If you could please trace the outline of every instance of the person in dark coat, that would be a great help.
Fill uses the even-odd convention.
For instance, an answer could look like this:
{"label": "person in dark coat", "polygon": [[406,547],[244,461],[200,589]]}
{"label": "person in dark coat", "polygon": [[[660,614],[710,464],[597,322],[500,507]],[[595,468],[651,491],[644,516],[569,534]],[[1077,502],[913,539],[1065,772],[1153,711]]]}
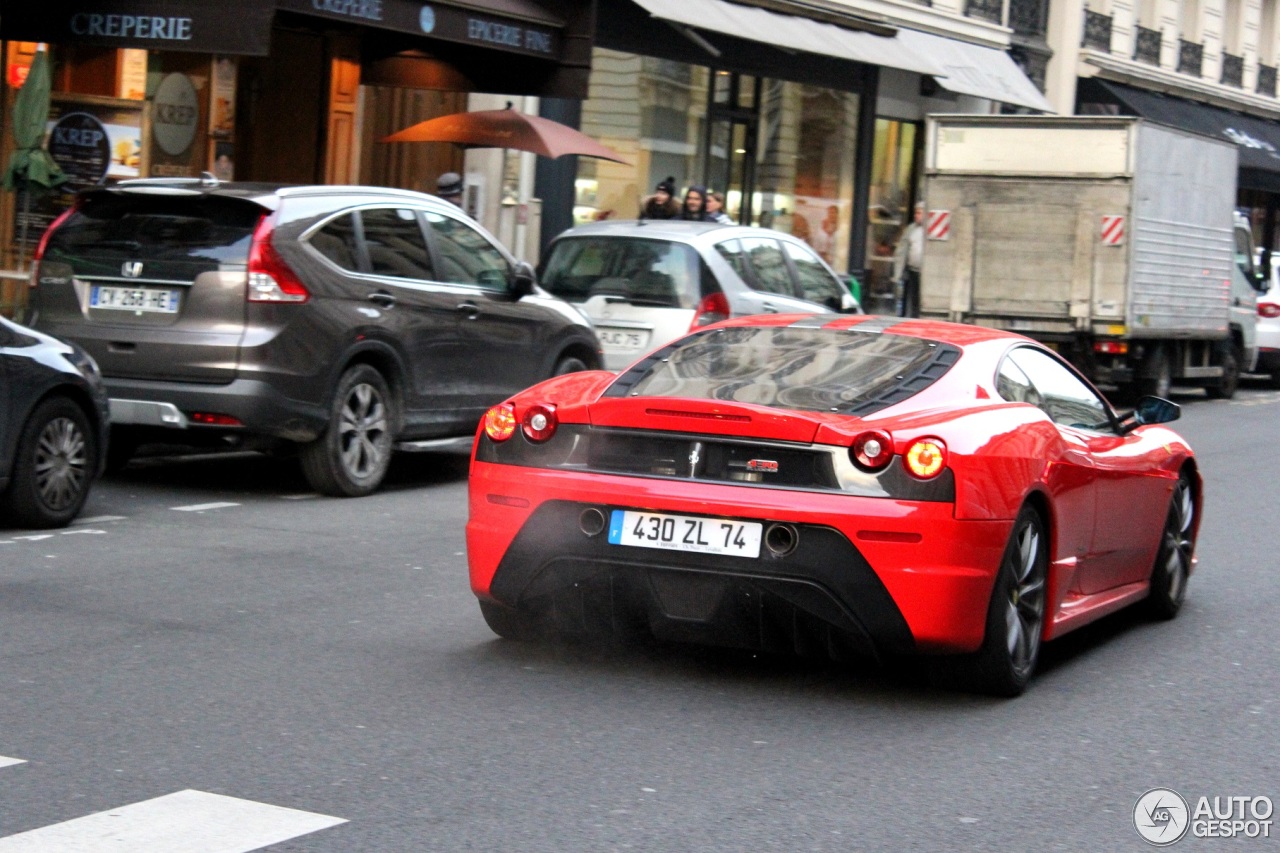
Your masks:
{"label": "person in dark coat", "polygon": [[705,187],[697,185],[691,185],[686,192],[681,210],[680,219],[694,221],[712,221],[706,207],[706,201],[707,191]]}
{"label": "person in dark coat", "polygon": [[658,183],[653,194],[645,199],[642,205],[639,219],[672,219],[679,218],[681,213],[680,205],[675,199],[675,176],[669,176],[664,180]]}

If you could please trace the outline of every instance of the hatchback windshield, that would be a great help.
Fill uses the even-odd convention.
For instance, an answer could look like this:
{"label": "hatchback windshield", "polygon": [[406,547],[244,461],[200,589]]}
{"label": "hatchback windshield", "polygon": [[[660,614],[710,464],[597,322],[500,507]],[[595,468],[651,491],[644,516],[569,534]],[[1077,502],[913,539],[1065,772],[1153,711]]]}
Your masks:
{"label": "hatchback windshield", "polygon": [[104,193],[86,196],[76,211],[51,235],[45,254],[46,259],[73,262],[90,258],[95,262],[132,260],[151,261],[192,261],[204,264],[246,264],[254,228],[264,211],[256,205],[239,200],[214,197],[122,195]]}
{"label": "hatchback windshield", "polygon": [[634,304],[667,307],[693,308],[700,298],[700,259],[693,248],[684,244],[661,240],[634,238],[581,237],[560,240],[554,246],[541,279],[541,285],[556,296],[574,302],[582,302],[599,295],[618,297]]}
{"label": "hatchback windshield", "polygon": [[628,392],[640,396],[699,398],[814,411],[848,411],[893,392],[938,358],[942,348],[928,341],[900,335],[786,327],[720,329],[687,338],[649,368]]}

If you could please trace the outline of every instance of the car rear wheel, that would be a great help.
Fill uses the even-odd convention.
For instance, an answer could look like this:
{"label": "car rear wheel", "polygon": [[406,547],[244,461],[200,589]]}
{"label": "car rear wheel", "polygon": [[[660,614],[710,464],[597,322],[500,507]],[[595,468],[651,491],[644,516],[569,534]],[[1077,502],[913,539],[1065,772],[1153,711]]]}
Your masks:
{"label": "car rear wheel", "polygon": [[532,618],[517,610],[492,602],[482,600],[478,602],[483,618],[490,629],[501,638],[512,640],[526,640],[536,637],[536,627]]}
{"label": "car rear wheel", "polygon": [[1023,507],[1015,522],[1011,536],[1001,561],[988,610],[984,643],[975,654],[942,663],[951,671],[949,680],[966,689],[995,696],[1012,697],[1020,695],[1026,688],[1037,662],[1044,623],[1048,558],[1048,542],[1043,522],[1035,508]]}
{"label": "car rear wheel", "polygon": [[573,356],[564,356],[557,362],[553,372],[553,376],[559,376],[575,372],[585,371],[589,369],[585,361],[580,358]]}
{"label": "car rear wheel", "polygon": [[1173,491],[1160,546],[1152,572],[1147,608],[1152,615],[1161,619],[1172,619],[1177,615],[1184,601],[1194,547],[1193,531],[1195,507],[1191,484],[1187,475],[1181,474]]}
{"label": "car rear wheel", "polygon": [[342,497],[362,496],[373,492],[381,483],[389,467],[393,444],[394,405],[386,381],[376,369],[360,363],[347,370],[339,382],[328,427],[321,437],[301,448],[300,458],[304,474],[312,488],[323,494]]}
{"label": "car rear wheel", "polygon": [[64,527],[78,514],[86,499],[98,466],[99,451],[95,434],[84,411],[70,399],[55,396],[40,403],[28,419],[20,439],[11,482],[6,498],[10,512],[21,526],[36,528]]}

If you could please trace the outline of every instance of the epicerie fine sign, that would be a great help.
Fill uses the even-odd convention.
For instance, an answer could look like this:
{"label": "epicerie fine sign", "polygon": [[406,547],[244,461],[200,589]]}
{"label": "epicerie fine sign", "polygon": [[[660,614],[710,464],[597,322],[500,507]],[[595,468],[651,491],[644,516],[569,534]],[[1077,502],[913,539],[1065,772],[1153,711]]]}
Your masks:
{"label": "epicerie fine sign", "polygon": [[306,0],[305,5],[296,1],[284,3],[285,7],[302,8],[332,16],[376,22],[388,28],[431,35],[442,39],[491,45],[544,55],[552,55],[555,50],[555,36],[552,31],[507,21],[490,19],[451,8],[380,0]]}

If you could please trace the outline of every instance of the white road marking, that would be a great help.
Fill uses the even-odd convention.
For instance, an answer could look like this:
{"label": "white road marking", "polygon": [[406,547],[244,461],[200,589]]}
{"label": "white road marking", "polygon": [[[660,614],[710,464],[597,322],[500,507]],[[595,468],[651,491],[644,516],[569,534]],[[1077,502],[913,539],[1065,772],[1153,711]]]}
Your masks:
{"label": "white road marking", "polygon": [[39,541],[51,538],[56,534],[37,534],[35,535],[27,535],[11,537],[16,541]]}
{"label": "white road marking", "polygon": [[125,520],[127,517],[115,515],[103,515],[78,519],[71,524],[79,526],[109,522],[114,521]]}
{"label": "white road marking", "polygon": [[290,500],[292,501],[314,499],[320,496],[315,493],[306,493],[304,494],[282,495],[279,497],[284,500]]}
{"label": "white road marking", "polygon": [[210,503],[173,507],[169,508],[174,511],[193,512],[199,512],[209,510],[220,509],[240,506],[240,503],[228,502],[212,502]]}
{"label": "white road marking", "polygon": [[5,767],[25,763],[27,762],[22,759],[13,758],[2,756],[0,756],[0,767]]}
{"label": "white road marking", "polygon": [[90,535],[105,534],[106,530],[96,529],[78,529],[74,530],[62,531],[60,535]]}
{"label": "white road marking", "polygon": [[125,851],[162,851],[168,853],[244,853],[348,822],[344,819],[194,790],[182,791],[14,835],[0,839],[0,853],[101,853]]}

